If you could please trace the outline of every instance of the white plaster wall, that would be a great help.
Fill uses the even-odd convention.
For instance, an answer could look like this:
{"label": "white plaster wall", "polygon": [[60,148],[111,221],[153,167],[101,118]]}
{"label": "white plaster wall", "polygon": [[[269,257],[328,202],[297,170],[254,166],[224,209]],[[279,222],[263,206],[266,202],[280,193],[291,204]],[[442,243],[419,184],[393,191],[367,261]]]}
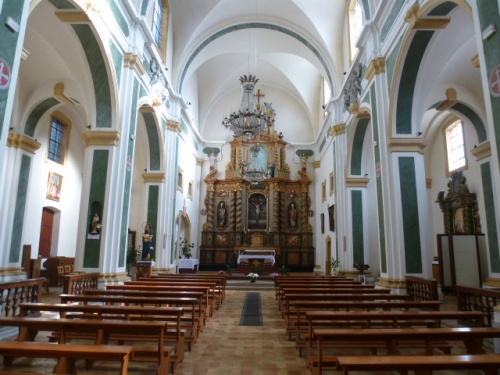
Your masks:
{"label": "white plaster wall", "polygon": [[[78,220],[80,209],[80,199],[82,187],[82,175],[84,152],[83,144],[79,127],[84,128],[82,124],[73,123],[70,135],[68,152],[66,162],[64,166],[57,164],[46,159],[50,121],[50,113],[46,113],[40,120],[36,130],[35,137],[42,145],[33,157],[29,183],[22,243],[32,245],[32,258],[36,258],[38,254],[42,209],[46,206],[61,213],[58,227],[56,221],[54,229],[59,232],[59,237],[54,236],[51,256],[75,256],[78,231]],[[59,202],[51,200],[46,198],[48,176],[51,171],[62,175],[63,179]]]}

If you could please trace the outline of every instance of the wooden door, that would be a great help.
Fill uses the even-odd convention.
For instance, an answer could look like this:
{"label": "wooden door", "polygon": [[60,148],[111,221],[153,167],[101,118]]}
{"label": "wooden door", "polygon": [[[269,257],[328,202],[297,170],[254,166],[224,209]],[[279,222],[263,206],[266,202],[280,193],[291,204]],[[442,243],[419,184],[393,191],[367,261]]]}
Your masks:
{"label": "wooden door", "polygon": [[46,258],[50,257],[50,253],[52,240],[52,236],[54,220],[54,211],[47,208],[43,208],[40,234],[39,249],[39,257]]}

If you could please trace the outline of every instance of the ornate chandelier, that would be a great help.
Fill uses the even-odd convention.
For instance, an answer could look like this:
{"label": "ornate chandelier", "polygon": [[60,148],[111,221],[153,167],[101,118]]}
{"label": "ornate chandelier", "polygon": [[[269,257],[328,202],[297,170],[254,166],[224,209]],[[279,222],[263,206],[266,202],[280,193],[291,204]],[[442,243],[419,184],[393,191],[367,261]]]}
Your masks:
{"label": "ornate chandelier", "polygon": [[242,163],[242,171],[241,176],[246,180],[252,183],[252,184],[256,184],[264,180],[268,177],[268,172],[266,167],[259,166],[258,158],[260,151],[260,147],[255,145],[254,145],[249,148],[251,159],[250,163]]}
{"label": "ornate chandelier", "polygon": [[223,120],[221,125],[233,132],[234,139],[243,136],[245,140],[250,140],[260,133],[267,132],[269,127],[273,125],[273,120],[267,111],[261,111],[260,106],[256,104],[256,101],[254,91],[258,79],[254,76],[250,74],[240,77],[240,81],[243,89],[243,95],[239,111],[231,113],[228,119],[227,115]]}

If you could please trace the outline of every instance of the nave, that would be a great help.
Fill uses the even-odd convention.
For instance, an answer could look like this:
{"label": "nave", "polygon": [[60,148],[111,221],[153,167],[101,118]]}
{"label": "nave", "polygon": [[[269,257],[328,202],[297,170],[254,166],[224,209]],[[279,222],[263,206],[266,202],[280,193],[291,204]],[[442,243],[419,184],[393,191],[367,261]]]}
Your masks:
{"label": "nave", "polygon": [[[184,361],[174,372],[178,375],[309,375],[310,371],[306,367],[305,357],[299,357],[294,341],[288,341],[283,320],[278,310],[274,289],[271,281],[258,280],[256,284],[241,281],[228,281],[225,301],[215,315],[209,319],[191,352],[186,352]],[[263,326],[240,326],[240,320],[245,299],[247,292],[260,292]],[[19,359],[16,363],[15,372],[31,371],[35,369],[50,374],[55,360],[47,359]],[[113,363],[99,363],[90,371],[85,371],[83,360],[79,361],[77,367],[78,374],[91,375],[109,375],[117,373]],[[129,363],[129,375],[145,375],[154,374],[153,366],[149,364]],[[59,303],[60,288],[52,288],[49,295],[43,295],[44,302]],[[447,296],[440,310],[455,310],[454,298]],[[479,374],[479,371],[435,371],[437,375],[466,374]],[[324,375],[337,375],[340,371],[323,371]],[[365,372],[355,372],[352,374],[368,374]]]}

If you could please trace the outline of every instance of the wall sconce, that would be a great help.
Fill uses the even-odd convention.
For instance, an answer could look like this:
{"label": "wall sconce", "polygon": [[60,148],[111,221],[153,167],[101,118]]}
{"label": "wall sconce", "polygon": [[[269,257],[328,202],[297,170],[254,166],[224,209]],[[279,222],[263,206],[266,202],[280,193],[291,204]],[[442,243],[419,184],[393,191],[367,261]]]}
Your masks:
{"label": "wall sconce", "polygon": [[86,127],[87,129],[91,129],[91,125],[87,125]]}
{"label": "wall sconce", "polygon": [[135,140],[135,135],[133,134],[130,135],[130,140]]}
{"label": "wall sconce", "polygon": [[363,176],[368,177],[368,173],[364,173],[366,174]]}
{"label": "wall sconce", "polygon": [[421,132],[417,132],[417,136],[421,136],[423,133]]}
{"label": "wall sconce", "polygon": [[10,127],[9,130],[9,131],[13,131],[14,129],[14,127]]}

